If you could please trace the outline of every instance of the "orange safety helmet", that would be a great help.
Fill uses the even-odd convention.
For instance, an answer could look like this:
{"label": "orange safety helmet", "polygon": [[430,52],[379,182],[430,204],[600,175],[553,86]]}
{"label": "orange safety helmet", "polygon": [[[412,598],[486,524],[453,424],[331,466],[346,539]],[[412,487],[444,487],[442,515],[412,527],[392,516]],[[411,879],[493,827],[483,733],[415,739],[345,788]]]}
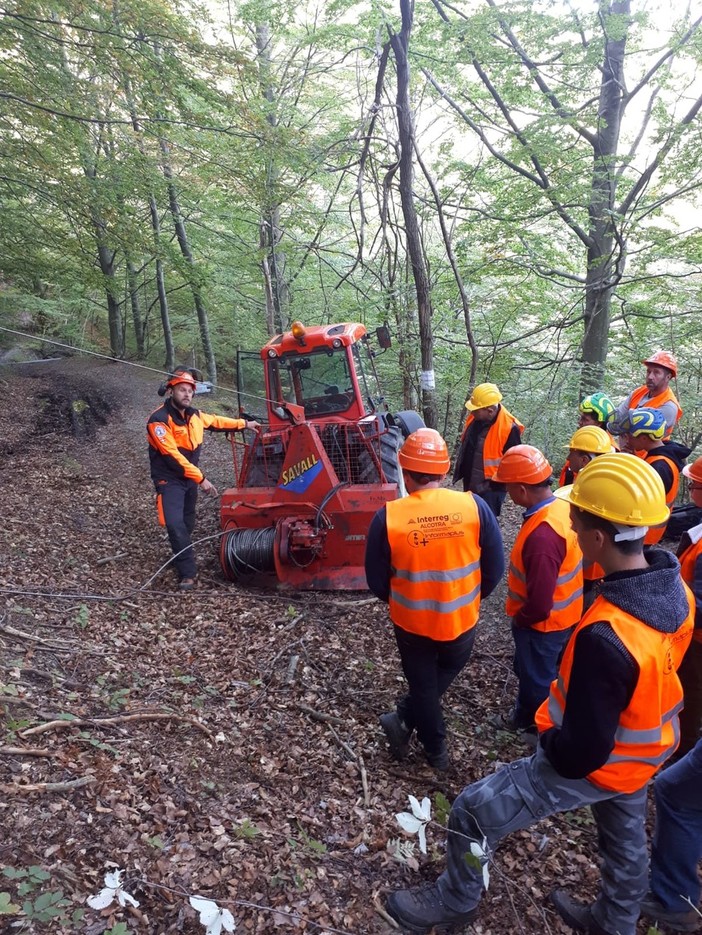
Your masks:
{"label": "orange safety helmet", "polygon": [[171,388],[178,384],[187,384],[191,386],[195,389],[197,385],[196,381],[190,372],[186,370],[178,370],[168,380],[166,384],[166,388]]}
{"label": "orange safety helmet", "polygon": [[521,444],[512,447],[504,454],[492,479],[494,481],[507,484],[518,483],[533,485],[541,483],[549,479],[552,475],[552,468],[542,452],[530,445]]}
{"label": "orange safety helmet", "polygon": [[702,484],[702,457],[698,457],[691,465],[685,465],[682,469],[682,473],[689,479]]}
{"label": "orange safety helmet", "polygon": [[644,364],[654,366],[661,366],[671,371],[674,377],[677,377],[677,358],[670,352],[659,350],[654,353],[650,358],[640,361]]}
{"label": "orange safety helmet", "polygon": [[408,436],[398,454],[398,460],[401,468],[419,473],[442,475],[448,472],[450,465],[450,459],[447,444],[438,431],[428,428],[420,428]]}

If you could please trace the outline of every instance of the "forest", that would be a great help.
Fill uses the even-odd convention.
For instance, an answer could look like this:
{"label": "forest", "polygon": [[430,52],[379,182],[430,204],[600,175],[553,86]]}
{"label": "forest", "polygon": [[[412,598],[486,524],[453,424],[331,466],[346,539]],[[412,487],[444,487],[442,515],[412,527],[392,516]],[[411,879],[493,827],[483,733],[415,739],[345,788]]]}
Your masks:
{"label": "forest", "polygon": [[153,0],[8,0],[0,14],[0,315],[0,348],[33,336],[168,370],[184,361],[199,367],[216,385],[234,385],[237,348],[256,349],[296,318],[307,324],[349,320],[390,327],[394,346],[377,360],[391,406],[421,410],[426,422],[455,439],[469,386],[487,379],[501,385],[507,405],[528,425],[528,441],[559,454],[574,426],[579,395],[602,388],[618,401],[640,379],[642,358],[660,347],[675,351],[681,364],[676,392],[686,412],[680,440],[696,445],[702,412],[699,325],[702,17],[692,4],[633,0],[437,0],[296,2]]}

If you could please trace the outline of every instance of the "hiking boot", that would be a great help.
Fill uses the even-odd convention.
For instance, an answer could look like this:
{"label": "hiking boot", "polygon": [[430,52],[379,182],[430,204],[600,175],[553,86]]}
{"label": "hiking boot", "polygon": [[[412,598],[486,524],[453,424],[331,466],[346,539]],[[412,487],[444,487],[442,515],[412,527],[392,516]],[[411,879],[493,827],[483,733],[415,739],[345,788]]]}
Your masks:
{"label": "hiking boot", "polygon": [[388,742],[390,755],[397,760],[402,760],[407,756],[409,748],[409,743],[412,732],[404,723],[396,712],[391,712],[380,715],[379,722]]}
{"label": "hiking boot", "polygon": [[178,587],[181,592],[188,592],[194,589],[195,582],[195,578],[182,578],[179,583]]}
{"label": "hiking boot", "polygon": [[683,932],[692,932],[697,930],[700,922],[700,916],[696,910],[691,908],[687,911],[674,911],[665,908],[650,891],[642,901],[640,906],[641,914],[663,925],[669,930]]}
{"label": "hiking boot", "polygon": [[450,762],[447,751],[446,744],[442,743],[438,751],[434,752],[425,751],[426,758],[430,766],[439,771],[447,771],[450,766]]}
{"label": "hiking boot", "polygon": [[473,921],[477,914],[477,906],[467,912],[461,913],[454,912],[443,903],[436,883],[408,890],[401,890],[388,894],[387,905],[389,913],[400,925],[414,933],[425,933],[431,930],[437,933],[459,932]]}
{"label": "hiking boot", "polygon": [[591,905],[582,904],[575,901],[564,891],[559,889],[552,892],[549,897],[550,902],[563,921],[572,929],[577,932],[587,933],[587,935],[614,935],[601,927],[593,917]]}

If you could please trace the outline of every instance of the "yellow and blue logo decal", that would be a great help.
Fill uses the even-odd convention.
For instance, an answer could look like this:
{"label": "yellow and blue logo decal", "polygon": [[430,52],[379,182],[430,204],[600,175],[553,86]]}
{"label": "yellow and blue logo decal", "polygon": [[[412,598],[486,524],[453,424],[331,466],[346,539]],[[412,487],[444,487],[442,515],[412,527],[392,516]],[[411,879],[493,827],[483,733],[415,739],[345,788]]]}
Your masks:
{"label": "yellow and blue logo decal", "polygon": [[278,486],[285,490],[297,493],[304,493],[321,471],[323,466],[318,460],[314,454],[285,469],[282,473],[281,482]]}

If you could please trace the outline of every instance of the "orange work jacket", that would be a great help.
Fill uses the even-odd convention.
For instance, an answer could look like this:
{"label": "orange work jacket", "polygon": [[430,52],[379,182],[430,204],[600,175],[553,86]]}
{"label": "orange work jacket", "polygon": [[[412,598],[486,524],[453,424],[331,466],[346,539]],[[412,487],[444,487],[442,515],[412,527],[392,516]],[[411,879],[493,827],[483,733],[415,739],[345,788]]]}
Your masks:
{"label": "orange work jacket", "polygon": [[[693,589],[696,562],[702,553],[702,538],[698,542],[690,544],[678,557],[681,568],[681,574],[684,581],[691,590]],[[695,627],[692,639],[698,642],[702,642],[702,629]]]}
{"label": "orange work jacket", "polygon": [[564,652],[557,679],[552,682],[549,696],[536,712],[536,722],[539,732],[562,726],[576,641],[581,630],[599,621],[607,621],[639,665],[639,678],[628,706],[621,714],[613,748],[604,765],[588,775],[587,779],[599,787],[621,793],[630,793],[641,789],[677,747],[679,742],[678,713],[683,705],[683,693],[677,671],[691,639],[694,615],[694,598],[686,587],[689,610],[688,616],[677,631],[671,634],[659,632],[609,602],[601,595],[597,597],[576,629]]}
{"label": "orange work jacket", "polygon": [[[646,408],[658,408],[668,402],[673,402],[677,408],[676,424],[683,415],[683,411],[676,397],[669,386],[664,392],[643,403]],[[648,393],[648,389],[645,385],[637,388],[632,392],[629,404],[630,409],[640,408],[641,401]],[[663,440],[668,441],[672,434],[673,428],[666,430]]]}
{"label": "orange work jacket", "polygon": [[[519,428],[521,434],[524,429],[522,423],[501,405],[495,421],[490,427],[485,438],[483,448],[483,469],[485,478],[489,479],[494,476],[504,452],[504,447],[514,424]],[[461,438],[463,439],[474,419],[473,413],[468,413]]]}
{"label": "orange work jacket", "polygon": [[[673,481],[670,490],[666,491],[666,505],[671,508],[674,503],[678,493],[679,487],[680,470],[675,462],[671,459],[662,454],[656,453],[661,449],[655,449],[645,454],[644,459],[650,464],[661,460],[665,461],[670,465],[673,476]],[[644,543],[648,545],[655,544],[659,542],[663,536],[667,525],[667,521],[661,525],[650,528],[644,539]]]}
{"label": "orange work jacket", "polygon": [[525,543],[531,533],[542,523],[546,523],[566,542],[566,554],[559,570],[551,612],[546,619],[533,625],[531,629],[547,632],[563,630],[573,626],[581,617],[583,605],[583,586],[582,555],[576,535],[571,526],[569,503],[557,499],[538,510],[526,519],[518,534],[511,554],[507,586],[506,614],[514,618],[527,599],[527,582],[522,552]]}
{"label": "orange work jacket", "polygon": [[451,641],[477,624],[480,605],[481,577],[479,540],[480,520],[477,505],[472,494],[440,488],[416,491],[409,496],[386,503],[386,524],[393,572],[390,583],[389,610],[392,621],[402,629],[439,641]]}

